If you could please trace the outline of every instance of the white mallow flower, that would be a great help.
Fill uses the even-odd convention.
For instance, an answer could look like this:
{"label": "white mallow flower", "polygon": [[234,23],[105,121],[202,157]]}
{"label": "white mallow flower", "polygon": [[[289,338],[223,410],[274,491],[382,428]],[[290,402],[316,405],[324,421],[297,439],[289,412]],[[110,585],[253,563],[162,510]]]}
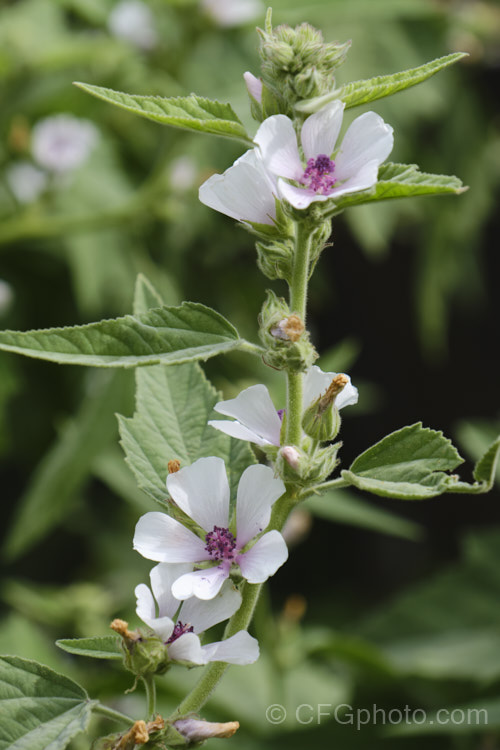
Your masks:
{"label": "white mallow flower", "polygon": [[217,457],[201,458],[167,477],[167,489],[176,505],[194,521],[202,530],[199,536],[171,517],[161,512],[148,512],[138,520],[134,540],[134,548],[146,558],[160,562],[204,563],[207,567],[183,574],[172,584],[172,594],[180,601],[195,596],[201,599],[211,599],[216,596],[235,565],[239,567],[242,576],[250,583],[262,583],[275,573],[288,557],[287,545],[278,531],[272,530],[260,536],[269,524],[272,504],[285,492],[285,484],[275,476],[272,468],[261,465],[252,465],[242,473],[237,492],[235,522],[230,528],[230,492],[224,461]]}
{"label": "white mallow flower", "polygon": [[140,0],[120,0],[113,8],[108,19],[108,27],[113,35],[128,42],[141,49],[146,50],[152,49],[156,45],[158,40],[155,28],[155,22],[150,7]]}
{"label": "white mallow flower", "polygon": [[39,165],[55,173],[61,174],[69,172],[79,167],[86,161],[97,142],[99,134],[94,124],[88,120],[75,117],[69,114],[58,114],[39,121],[32,130],[32,138],[31,149],[33,157]]}
{"label": "white mallow flower", "polygon": [[266,170],[258,153],[254,148],[243,154],[236,162],[221,175],[215,174],[202,184],[199,190],[199,198],[202,203],[230,217],[242,222],[249,222],[272,225],[276,215],[276,206],[275,201],[277,194],[276,182],[271,174]]}
{"label": "white mallow flower", "polygon": [[260,0],[201,0],[201,6],[217,25],[224,27],[232,27],[245,24],[252,21],[264,13],[264,7]]}
{"label": "white mallow flower", "polygon": [[368,112],[355,119],[349,127],[340,145],[336,148],[343,117],[344,103],[337,99],[306,119],[302,127],[300,139],[306,164],[303,164],[299,151],[296,133],[292,122],[286,115],[274,115],[266,119],[260,126],[254,139],[260,150],[265,167],[277,178],[279,196],[298,209],[307,208],[313,201],[324,201],[371,188],[376,184],[379,165],[387,158],[393,147],[393,129],[376,113]]}
{"label": "white mallow flower", "polygon": [[150,574],[151,588],[144,584],[139,584],[134,591],[137,599],[136,612],[140,619],[153,630],[156,634],[167,646],[169,658],[173,661],[185,661],[195,664],[202,665],[214,660],[243,665],[255,662],[259,655],[258,642],[245,631],[240,631],[226,640],[202,645],[199,636],[214,625],[231,617],[241,606],[241,595],[228,581],[215,598],[205,602],[195,598],[182,603],[171,594],[171,587],[177,578],[192,571],[192,564],[175,564],[161,563],[152,569]]}
{"label": "white mallow flower", "polygon": [[[233,418],[237,421],[219,420],[210,420],[208,424],[233,437],[255,443],[262,447],[273,445],[280,446],[280,438],[283,410],[276,410],[266,386],[259,384],[250,387],[244,390],[234,399],[218,402],[214,408],[217,412]],[[303,398],[303,410],[307,409],[312,403],[325,393],[337,373],[329,372],[324,372],[317,366],[312,366],[307,372],[304,379]],[[339,409],[358,402],[358,390],[351,382],[348,375],[348,382],[335,399],[335,408]]]}

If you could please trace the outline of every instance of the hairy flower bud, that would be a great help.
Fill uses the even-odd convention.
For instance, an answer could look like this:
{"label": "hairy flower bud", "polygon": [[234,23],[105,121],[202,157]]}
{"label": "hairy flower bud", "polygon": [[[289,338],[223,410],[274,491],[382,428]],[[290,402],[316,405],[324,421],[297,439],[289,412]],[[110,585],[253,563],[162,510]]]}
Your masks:
{"label": "hairy flower bud", "polygon": [[349,378],[343,374],[338,374],[333,379],[330,385],[324,394],[308,407],[303,416],[302,425],[305,432],[311,437],[317,440],[322,441],[333,440],[339,432],[341,423],[339,411],[335,406],[335,400],[337,396],[349,382]]}
{"label": "hairy flower bud", "polygon": [[124,667],[137,676],[143,676],[149,674],[164,674],[170,666],[170,662],[166,646],[157,635],[144,635],[141,630],[133,631],[128,631],[128,623],[122,620],[114,619],[109,627],[121,636],[121,646],[124,658]]}

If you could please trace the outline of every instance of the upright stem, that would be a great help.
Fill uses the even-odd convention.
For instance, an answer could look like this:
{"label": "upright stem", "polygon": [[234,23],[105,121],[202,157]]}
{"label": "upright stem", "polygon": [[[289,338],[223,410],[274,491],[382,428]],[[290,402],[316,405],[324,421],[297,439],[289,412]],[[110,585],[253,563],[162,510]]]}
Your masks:
{"label": "upright stem", "polygon": [[152,718],[156,712],[156,685],[155,680],[153,675],[149,674],[142,678],[145,686],[147,701],[147,715]]}
{"label": "upright stem", "polygon": [[[307,292],[309,276],[309,262],[312,236],[307,225],[303,222],[297,222],[294,260],[290,290],[290,309],[305,322],[306,314]],[[178,718],[191,712],[198,712],[207,701],[229,665],[223,662],[213,662],[207,666],[199,681],[170,717],[170,721],[174,721]],[[299,444],[302,436],[302,373],[287,373],[287,429],[286,440],[288,444]],[[228,638],[241,630],[246,630],[250,624],[261,589],[263,584],[251,584],[245,581],[241,589],[242,603],[239,609],[229,621],[223,638]],[[289,491],[275,503],[269,528],[281,530],[296,500],[295,492]]]}
{"label": "upright stem", "polygon": [[[312,237],[307,224],[299,221],[296,225],[295,253],[290,290],[290,306],[291,312],[297,314],[305,324],[307,303],[307,291],[309,275],[309,261]],[[302,373],[296,373],[288,372],[287,377],[287,419],[286,442],[290,445],[299,445],[302,434],[301,420],[302,414],[303,377]]]}

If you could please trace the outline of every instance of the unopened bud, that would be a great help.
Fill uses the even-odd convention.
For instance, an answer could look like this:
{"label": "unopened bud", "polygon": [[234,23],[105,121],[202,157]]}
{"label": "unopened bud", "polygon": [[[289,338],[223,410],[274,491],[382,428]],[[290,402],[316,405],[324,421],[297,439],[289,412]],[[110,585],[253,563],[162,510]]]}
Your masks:
{"label": "unopened bud", "polygon": [[212,738],[228,738],[234,735],[239,727],[239,722],[235,721],[222,723],[215,723],[189,718],[176,720],[173,725],[178,732],[185,737],[188,743],[197,743]]}
{"label": "unopened bud", "polygon": [[296,471],[299,469],[300,461],[300,455],[298,451],[295,447],[291,446],[285,446],[280,449],[280,455],[283,457],[290,467]]}
{"label": "unopened bud", "polygon": [[167,648],[157,635],[145,635],[139,630],[130,632],[127,622],[116,618],[109,626],[121,636],[121,645],[126,669],[138,676],[143,676],[147,674],[162,674],[166,672],[170,665]]}
{"label": "unopened bud", "polygon": [[335,408],[335,400],[337,396],[349,382],[349,378],[344,374],[339,374],[335,376],[324,394],[311,404],[306,410],[303,417],[302,424],[304,431],[311,437],[317,440],[322,441],[333,440],[339,432],[340,426],[340,416],[337,408]]}

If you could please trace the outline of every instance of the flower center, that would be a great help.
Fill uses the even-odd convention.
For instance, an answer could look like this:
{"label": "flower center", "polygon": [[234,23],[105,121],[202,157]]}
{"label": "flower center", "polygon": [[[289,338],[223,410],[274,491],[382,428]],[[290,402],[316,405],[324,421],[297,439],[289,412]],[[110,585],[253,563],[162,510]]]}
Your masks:
{"label": "flower center", "polygon": [[181,636],[186,633],[194,632],[193,626],[190,626],[189,623],[184,624],[179,620],[175,625],[174,629],[171,636],[166,642],[167,645],[170,644],[176,640]]}
{"label": "flower center", "polygon": [[234,556],[233,552],[236,546],[236,541],[232,533],[226,528],[214,526],[213,531],[207,533],[205,538],[206,542],[205,550],[209,553],[212,559],[220,561],[226,560],[230,561],[233,560]]}
{"label": "flower center", "polygon": [[310,158],[307,162],[307,166],[300,181],[305,186],[320,194],[327,194],[335,184],[337,180],[333,176],[335,169],[335,163],[327,155],[321,154],[315,158]]}

